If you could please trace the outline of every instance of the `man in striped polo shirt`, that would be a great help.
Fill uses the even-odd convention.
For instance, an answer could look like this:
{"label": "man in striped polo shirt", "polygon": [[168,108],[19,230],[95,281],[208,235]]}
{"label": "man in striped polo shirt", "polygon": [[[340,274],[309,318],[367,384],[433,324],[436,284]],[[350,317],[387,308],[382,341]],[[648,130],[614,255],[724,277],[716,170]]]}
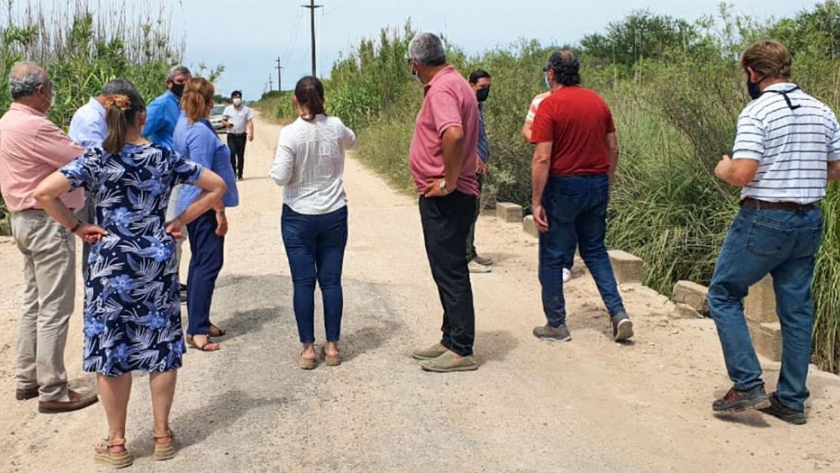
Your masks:
{"label": "man in striped polo shirt", "polygon": [[[727,413],[756,409],[794,424],[804,424],[806,420],[804,404],[809,395],[806,383],[811,351],[811,340],[814,312],[810,287],[815,265],[815,256],[821,243],[823,222],[820,202],[825,196],[826,182],[840,179],[840,125],[829,107],[805,93],[790,81],[791,61],[789,53],[782,44],[770,40],[752,44],[743,54],[741,64],[747,75],[748,90],[753,99],[740,114],[732,159],[725,155],[715,169],[716,176],[727,183],[741,187],[741,208],[724,241],[710,285],[708,299],[712,316],[717,327],[729,376],[735,385],[725,396],[713,403],[713,411]],[[781,370],[776,391],[769,396],[765,392],[762,371],[749,335],[742,302],[750,287],[768,274],[772,275],[783,336],[783,353]]]}

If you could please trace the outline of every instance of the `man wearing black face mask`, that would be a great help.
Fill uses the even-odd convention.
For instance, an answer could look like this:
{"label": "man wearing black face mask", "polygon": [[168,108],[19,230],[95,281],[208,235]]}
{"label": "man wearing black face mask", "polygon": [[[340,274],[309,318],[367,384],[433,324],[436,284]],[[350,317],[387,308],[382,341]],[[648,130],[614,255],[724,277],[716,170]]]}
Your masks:
{"label": "man wearing black face mask", "polygon": [[[491,76],[487,71],[479,69],[470,74],[469,82],[477,97],[479,113],[479,138],[477,150],[477,161],[476,172],[480,191],[483,186],[484,177],[488,171],[489,149],[483,114],[483,105],[489,95],[491,87]],[[475,229],[476,222],[480,213],[481,206],[477,205],[475,217],[469,232],[466,247],[470,273],[488,273],[492,271],[493,259],[478,254],[474,245]]]}
{"label": "man wearing black face mask", "polygon": [[[792,59],[784,45],[773,41],[761,41],[750,46],[742,56],[741,65],[746,74],[751,101],[739,116],[732,158],[724,156],[714,171],[719,179],[741,188],[741,208],[726,237],[709,287],[708,300],[711,314],[717,327],[729,376],[734,385],[724,397],[713,402],[713,410],[719,414],[757,409],[793,424],[806,424],[805,403],[810,394],[806,386],[811,350],[811,339],[814,315],[811,287],[815,265],[815,255],[821,245],[823,220],[820,203],[825,196],[826,182],[840,179],[840,125],[829,107],[802,91],[790,81]],[[782,362],[776,392],[768,396],[765,391],[761,368],[750,338],[742,301],[750,287],[769,274],[773,279],[777,312],[782,328]]]}
{"label": "man wearing black face mask", "polygon": [[[147,105],[147,118],[142,133],[152,143],[172,149],[174,149],[173,134],[181,112],[180,105],[180,100],[185,84],[192,78],[189,69],[182,65],[176,65],[170,70],[166,83],[167,91]],[[166,216],[168,222],[178,217],[175,211],[181,188],[178,184],[172,190]],[[180,264],[181,248],[184,239],[178,239],[176,246],[176,259]],[[186,303],[186,284],[181,284],[180,289],[180,296],[182,303]]]}

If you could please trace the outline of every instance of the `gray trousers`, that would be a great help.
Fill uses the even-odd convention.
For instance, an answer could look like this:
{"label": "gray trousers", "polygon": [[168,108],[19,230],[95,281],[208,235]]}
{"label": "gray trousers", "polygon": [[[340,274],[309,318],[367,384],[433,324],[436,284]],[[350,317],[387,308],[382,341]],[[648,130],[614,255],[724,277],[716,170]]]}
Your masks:
{"label": "gray trousers", "polygon": [[26,210],[11,214],[11,223],[14,241],[23,256],[24,296],[19,323],[16,356],[17,378],[17,389],[29,389],[39,387],[40,401],[68,401],[67,375],[64,363],[64,354],[70,317],[73,313],[76,277],[75,266],[75,236],[41,210]]}

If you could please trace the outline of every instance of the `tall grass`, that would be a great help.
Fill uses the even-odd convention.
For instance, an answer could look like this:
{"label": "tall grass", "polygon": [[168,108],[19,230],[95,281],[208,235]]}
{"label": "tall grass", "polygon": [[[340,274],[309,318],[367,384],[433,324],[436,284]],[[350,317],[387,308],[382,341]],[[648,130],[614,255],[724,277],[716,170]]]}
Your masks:
{"label": "tall grass", "polygon": [[[76,0],[72,2],[56,2],[50,7],[39,1],[31,1],[23,5],[19,2],[8,2],[0,13],[0,113],[5,113],[11,100],[8,90],[8,74],[14,63],[21,60],[33,61],[44,67],[50,75],[55,87],[56,105],[49,110],[49,117],[60,126],[66,128],[75,110],[99,93],[103,85],[114,78],[122,77],[134,82],[142,96],[149,100],[163,91],[166,76],[171,65],[180,61],[185,46],[170,35],[169,11],[162,5],[156,9],[136,6],[138,2],[128,0],[97,3],[96,13],[87,0]],[[0,201],[0,214],[4,208]]]}
{"label": "tall grass", "polygon": [[[717,16],[703,17],[686,33],[687,21],[653,22],[663,27],[654,59],[643,53],[637,40],[624,34],[627,25],[609,25],[609,35],[589,41],[610,55],[610,41],[629,41],[624,47],[633,63],[619,63],[584,48],[582,55],[584,85],[601,93],[612,108],[621,144],[621,156],[609,211],[608,244],[636,254],[646,261],[644,283],[667,295],[677,280],[686,279],[708,285],[720,247],[737,210],[738,190],[714,178],[714,168],[722,155],[730,153],[738,114],[749,100],[744,89],[744,74],[738,66],[738,55],[748,43],[760,38],[778,38],[793,46],[795,80],[806,90],[835,108],[840,104],[840,5],[829,2],[794,18],[765,22],[733,16],[731,8],[723,7]],[[422,88],[412,80],[404,59],[406,46],[414,32],[408,26],[402,30],[384,29],[377,40],[366,40],[336,64],[326,85],[328,110],[358,129],[360,158],[398,188],[412,189],[406,160],[415,116],[422,99]],[[530,165],[533,148],[519,136],[531,97],[544,90],[541,71],[552,48],[525,40],[469,58],[450,44],[450,59],[464,76],[478,67],[488,70],[493,76],[493,89],[484,109],[491,150],[491,175],[483,197],[516,202],[529,207],[531,199]],[[831,185],[824,206],[826,229],[813,283],[816,314],[814,337],[814,361],[824,368],[840,372],[840,232],[840,185]],[[635,28],[646,14],[633,13],[626,22]]]}

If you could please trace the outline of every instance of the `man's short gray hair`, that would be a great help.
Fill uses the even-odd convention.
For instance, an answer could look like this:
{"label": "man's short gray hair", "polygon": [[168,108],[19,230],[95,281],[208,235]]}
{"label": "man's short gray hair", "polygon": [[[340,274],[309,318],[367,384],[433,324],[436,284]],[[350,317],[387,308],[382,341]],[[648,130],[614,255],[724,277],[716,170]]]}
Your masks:
{"label": "man's short gray hair", "polygon": [[9,74],[9,84],[11,96],[13,100],[34,95],[37,86],[42,85],[48,88],[52,88],[52,83],[46,71],[35,63],[26,61],[22,61],[14,64]]}
{"label": "man's short gray hair", "polygon": [[172,67],[167,77],[167,82],[174,82],[175,76],[180,75],[186,75],[191,77],[191,73],[189,69],[185,66],[179,64]]}
{"label": "man's short gray hair", "polygon": [[121,79],[115,79],[105,84],[102,90],[101,95],[105,96],[114,95],[127,95],[132,92],[137,91],[135,87],[129,80],[120,78]]}
{"label": "man's short gray hair", "polygon": [[444,45],[442,41],[438,36],[431,33],[422,33],[415,36],[410,43],[408,49],[409,59],[415,60],[420,64],[424,66],[436,66],[446,64],[446,58]]}

